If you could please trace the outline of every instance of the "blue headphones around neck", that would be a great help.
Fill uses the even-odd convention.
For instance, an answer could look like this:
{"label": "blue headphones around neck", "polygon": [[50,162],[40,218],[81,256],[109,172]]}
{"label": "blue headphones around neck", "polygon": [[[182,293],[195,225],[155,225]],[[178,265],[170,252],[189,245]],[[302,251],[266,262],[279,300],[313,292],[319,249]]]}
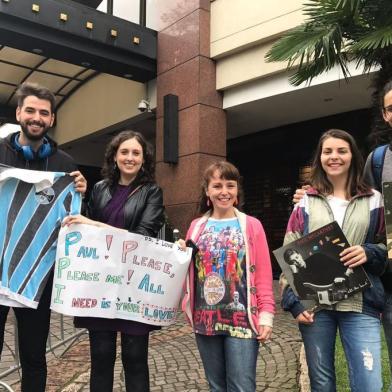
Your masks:
{"label": "blue headphones around neck", "polygon": [[51,146],[47,138],[43,138],[43,142],[36,153],[29,145],[24,146],[19,143],[19,133],[15,133],[11,138],[11,142],[16,151],[21,151],[24,157],[27,161],[38,159],[44,159],[50,156],[52,152]]}

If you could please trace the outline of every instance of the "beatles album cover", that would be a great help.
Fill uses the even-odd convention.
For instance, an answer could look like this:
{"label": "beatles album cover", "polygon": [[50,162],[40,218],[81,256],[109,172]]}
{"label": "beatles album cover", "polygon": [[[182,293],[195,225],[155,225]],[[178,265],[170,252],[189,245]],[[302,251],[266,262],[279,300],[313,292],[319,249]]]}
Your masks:
{"label": "beatles album cover", "polygon": [[339,254],[346,248],[350,246],[338,224],[334,221],[303,237],[274,251],[273,252],[288,282],[296,294],[307,309],[311,309],[319,306],[332,305],[365,288],[370,286],[370,282],[362,266],[351,269],[344,266],[340,259]]}

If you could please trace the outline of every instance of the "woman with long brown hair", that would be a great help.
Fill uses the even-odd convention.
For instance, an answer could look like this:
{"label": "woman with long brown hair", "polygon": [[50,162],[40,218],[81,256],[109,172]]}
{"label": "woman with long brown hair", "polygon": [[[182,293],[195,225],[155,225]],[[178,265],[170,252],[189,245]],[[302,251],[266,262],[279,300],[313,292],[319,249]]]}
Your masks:
{"label": "woman with long brown hair", "polygon": [[[80,215],[68,217],[63,224],[83,223],[99,227],[110,226],[122,229],[142,235],[156,237],[164,222],[164,210],[162,192],[154,180],[154,158],[150,146],[139,132],[124,131],[113,138],[109,143],[106,150],[102,172],[104,179],[94,186],[88,205],[88,218]],[[116,355],[116,344],[117,332],[121,332],[121,352],[125,378],[126,391],[139,392],[149,392],[148,349],[149,333],[158,327],[134,321],[118,319],[109,319],[90,317],[76,317],[75,322],[76,327],[87,328],[89,332],[91,355],[91,365],[90,388],[91,392],[107,392],[113,390],[113,378]]]}
{"label": "woman with long brown hair", "polygon": [[[352,391],[380,391],[382,387],[381,364],[380,316],[384,305],[384,293],[380,278],[386,267],[385,229],[383,219],[383,206],[381,194],[366,184],[362,178],[363,160],[352,136],[343,130],[333,129],[324,133],[320,138],[313,160],[310,182],[312,187],[307,189],[304,197],[295,207],[290,217],[284,241],[287,244],[335,220],[340,226],[351,246],[343,250],[339,256],[344,266],[351,269],[363,266],[371,282],[372,286],[333,305],[326,305],[314,313],[304,307],[283,278],[282,306],[296,318],[304,343],[312,391],[327,392],[336,390],[334,354],[336,337],[338,330],[343,345],[349,369],[350,386]],[[317,255],[313,254],[314,265],[317,265]]]}

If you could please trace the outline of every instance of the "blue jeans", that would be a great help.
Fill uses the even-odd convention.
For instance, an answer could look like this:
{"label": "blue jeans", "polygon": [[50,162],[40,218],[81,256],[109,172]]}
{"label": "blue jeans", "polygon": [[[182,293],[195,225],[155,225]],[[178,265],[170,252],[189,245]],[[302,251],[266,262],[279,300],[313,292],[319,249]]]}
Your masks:
{"label": "blue jeans", "polygon": [[196,334],[196,340],[204,368],[211,392],[254,392],[256,389],[256,364],[259,346],[259,342],[255,339],[245,339],[222,335],[212,336],[208,336]]}
{"label": "blue jeans", "polygon": [[359,313],[323,310],[316,313],[314,323],[310,325],[300,324],[300,329],[304,343],[312,392],[336,392],[336,384],[334,358],[336,335],[338,329],[346,357],[349,371],[350,387],[352,392],[379,392],[382,388],[381,365],[381,349],[380,322],[377,318]]}
{"label": "blue jeans", "polygon": [[[385,291],[385,305],[384,310],[382,316],[382,320],[384,331],[386,341],[388,349],[389,359],[390,372],[392,376],[392,292]],[[392,382],[389,387],[389,392],[392,392]]]}

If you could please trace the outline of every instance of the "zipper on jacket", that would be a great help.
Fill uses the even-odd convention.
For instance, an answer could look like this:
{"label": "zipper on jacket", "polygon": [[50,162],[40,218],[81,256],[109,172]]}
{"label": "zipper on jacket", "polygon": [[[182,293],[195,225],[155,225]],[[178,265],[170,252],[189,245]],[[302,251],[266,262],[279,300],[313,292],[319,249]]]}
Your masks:
{"label": "zipper on jacket", "polygon": [[[334,217],[332,209],[331,207],[326,196],[319,194],[317,195],[311,195],[313,196],[317,196],[323,198],[326,203],[329,215],[334,221],[335,219],[335,215]],[[353,200],[359,198],[357,197],[361,197],[361,195],[357,195],[353,197],[349,201],[346,208],[346,211],[344,211],[344,215],[343,217],[341,229],[342,229],[344,235],[345,235],[343,230],[344,226],[344,223],[346,219],[347,211],[350,206],[351,205]],[[333,310],[336,310],[337,308],[338,303],[331,305]],[[369,222],[367,225],[366,231],[366,233],[369,228]]]}

